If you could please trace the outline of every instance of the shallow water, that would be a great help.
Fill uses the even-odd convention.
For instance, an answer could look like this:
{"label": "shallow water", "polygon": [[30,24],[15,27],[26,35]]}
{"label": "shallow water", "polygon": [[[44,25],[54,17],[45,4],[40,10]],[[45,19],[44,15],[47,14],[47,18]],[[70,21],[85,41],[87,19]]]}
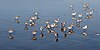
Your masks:
{"label": "shallow water", "polygon": [[[96,36],[96,33],[100,33],[99,30],[100,30],[99,25],[100,27],[99,18],[100,8],[99,6],[100,4],[98,0],[81,0],[83,1],[79,0],[51,0],[53,1],[49,0],[27,0],[29,1],[25,0],[0,0],[0,50],[40,50],[38,49],[43,50],[58,50],[56,49],[63,50],[81,50],[79,49],[84,50],[99,50],[100,48],[100,36]],[[57,42],[54,41],[54,35],[52,34],[48,35],[50,36],[45,36],[42,38],[39,37],[40,31],[39,32],[39,26],[44,26],[44,24],[43,24],[45,20],[50,19],[52,24],[54,19],[59,18],[60,18],[60,22],[65,21],[67,21],[67,26],[72,22],[71,17],[71,12],[69,8],[70,3],[71,4],[75,5],[74,6],[75,11],[77,11],[81,13],[85,13],[82,10],[82,4],[81,2],[85,3],[89,3],[91,9],[94,8],[96,9],[94,13],[94,18],[89,20],[84,19],[86,20],[81,24],[82,26],[87,25],[89,26],[88,31],[87,31],[89,35],[88,36],[84,36],[80,33],[82,33],[82,29],[79,29],[75,27],[75,33],[66,37],[67,38],[64,38],[62,32],[59,31],[59,27],[56,31],[59,33],[59,41]],[[24,21],[25,23],[27,19],[35,14],[32,13],[36,12],[37,10],[39,13],[39,18],[41,19],[37,20],[38,23],[36,27],[29,27],[29,30],[24,30]],[[8,38],[8,29],[9,27],[13,27],[16,31],[17,32],[13,32],[15,33],[13,34],[15,38],[12,40]],[[31,32],[35,29],[37,29],[38,31],[37,36],[36,34],[37,39],[38,40],[34,41],[30,38],[32,38],[32,34]],[[20,22],[20,24],[16,24],[14,18],[14,16],[18,16],[17,15],[21,16],[20,19],[21,24]],[[44,30],[43,34],[47,35],[47,34],[46,30]]]}

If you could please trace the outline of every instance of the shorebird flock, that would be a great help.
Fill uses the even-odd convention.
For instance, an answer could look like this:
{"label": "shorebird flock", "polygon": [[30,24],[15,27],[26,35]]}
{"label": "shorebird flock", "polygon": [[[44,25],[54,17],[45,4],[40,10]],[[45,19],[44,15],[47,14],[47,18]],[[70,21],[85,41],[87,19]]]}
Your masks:
{"label": "shorebird flock", "polygon": [[[48,31],[47,32],[46,34],[54,34],[54,41],[57,42],[58,42],[59,36],[59,34],[61,33],[57,32],[57,30],[54,30],[60,26],[60,29],[59,27],[58,31],[61,31],[65,38],[66,37],[70,35],[71,35],[77,31],[74,30],[74,26],[75,27],[82,29],[83,29],[83,31],[82,35],[84,36],[88,36],[88,32],[87,34],[88,28],[90,26],[87,25],[81,26],[81,24],[84,20],[85,22],[85,19],[89,19],[88,20],[93,18],[94,17],[94,13],[95,9],[90,9],[89,7],[90,5],[86,3],[87,4],[83,4],[83,10],[82,8],[83,11],[85,15],[83,15],[83,13],[78,13],[76,10],[75,12],[72,4],[70,5],[69,5],[71,13],[71,17],[74,22],[70,23],[72,24],[67,24],[67,22],[65,21],[60,23],[59,21],[61,20],[58,18],[56,18],[52,24],[50,22],[52,21],[49,19],[45,20],[43,24],[45,24],[43,26],[39,26],[39,29],[38,27],[39,30],[35,30],[34,28],[32,32],[31,30],[32,36],[31,40],[32,39],[33,40],[37,40],[37,38],[36,34],[41,34],[37,36],[43,37],[46,36],[44,33],[44,31]],[[35,11],[34,16],[30,17],[27,21],[27,22],[24,23],[24,26],[26,26],[22,29],[27,30],[31,29],[28,27],[36,27],[38,25],[37,20],[41,19],[39,18],[39,14],[40,13],[36,12]],[[17,31],[13,28],[9,28],[8,31],[9,35],[9,39],[14,39],[14,35],[13,37],[15,31]],[[19,20],[20,16],[15,16],[15,22],[16,24],[20,24],[20,18]],[[95,35],[99,36],[100,34],[99,33]],[[39,32],[40,31],[40,33],[36,33]],[[82,17],[85,16],[87,17]],[[67,25],[69,26],[66,26]]]}

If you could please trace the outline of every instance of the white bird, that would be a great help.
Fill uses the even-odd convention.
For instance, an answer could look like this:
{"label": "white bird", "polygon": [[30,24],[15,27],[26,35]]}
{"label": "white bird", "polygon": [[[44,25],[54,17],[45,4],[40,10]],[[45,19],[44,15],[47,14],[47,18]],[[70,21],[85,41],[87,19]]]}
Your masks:
{"label": "white bird", "polygon": [[36,16],[31,17],[32,20],[35,20],[40,19]]}
{"label": "white bird", "polygon": [[55,37],[59,36],[58,35],[58,33],[56,32],[54,32]]}
{"label": "white bird", "polygon": [[78,17],[82,17],[83,14],[79,14]]}
{"label": "white bird", "polygon": [[89,12],[90,15],[94,14],[93,13],[93,11]]}
{"label": "white bird", "polygon": [[84,4],[83,6],[84,8],[89,6],[89,4]]}
{"label": "white bird", "polygon": [[48,24],[50,21],[51,20],[48,20],[44,23]]}
{"label": "white bird", "polygon": [[70,25],[72,28],[75,24],[76,23],[71,23]]}
{"label": "white bird", "polygon": [[30,19],[29,18],[29,22],[32,22],[34,20]]}
{"label": "white bird", "polygon": [[87,12],[85,13],[88,15],[91,13]]}
{"label": "white bird", "polygon": [[25,25],[28,25],[28,22],[25,22]]}
{"label": "white bird", "polygon": [[52,29],[55,25],[53,24],[51,24]]}
{"label": "white bird", "polygon": [[54,22],[58,23],[59,21],[59,19],[55,19]]}
{"label": "white bird", "polygon": [[35,17],[31,17],[32,20],[35,20]]}
{"label": "white bird", "polygon": [[96,35],[99,36],[100,34],[97,33]]}
{"label": "white bird", "polygon": [[47,28],[51,28],[51,25],[49,24],[45,27]]}
{"label": "white bird", "polygon": [[72,15],[76,15],[76,12],[73,12]]}
{"label": "white bird", "polygon": [[76,20],[76,18],[74,17],[72,17],[72,20]]}
{"label": "white bird", "polygon": [[73,5],[71,3],[70,8],[73,8]]}
{"label": "white bird", "polygon": [[66,22],[62,22],[61,25],[61,26],[65,26]]}
{"label": "white bird", "polygon": [[71,29],[72,29],[72,26],[69,26],[66,28]]}
{"label": "white bird", "polygon": [[77,19],[77,22],[81,22],[83,20],[81,19]]}
{"label": "white bird", "polygon": [[8,31],[9,33],[13,33],[14,31],[14,29],[9,29]]}
{"label": "white bird", "polygon": [[87,29],[89,27],[87,25],[83,27],[83,29]]}
{"label": "white bird", "polygon": [[37,15],[40,13],[36,12],[33,14]]}
{"label": "white bird", "polygon": [[32,34],[36,34],[37,32],[35,29],[32,33]]}
{"label": "white bird", "polygon": [[17,19],[21,16],[15,16],[15,19]]}
{"label": "white bird", "polygon": [[73,10],[73,5],[72,4],[68,6],[72,9],[70,10]]}
{"label": "white bird", "polygon": [[43,26],[40,26],[40,27],[41,32],[44,28]]}

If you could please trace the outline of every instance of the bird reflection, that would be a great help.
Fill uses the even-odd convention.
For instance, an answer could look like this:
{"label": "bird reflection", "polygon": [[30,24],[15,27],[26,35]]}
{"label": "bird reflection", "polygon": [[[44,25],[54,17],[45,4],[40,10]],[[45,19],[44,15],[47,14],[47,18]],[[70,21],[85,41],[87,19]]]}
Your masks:
{"label": "bird reflection", "polygon": [[32,40],[37,40],[36,34],[37,32],[37,30],[35,30],[31,33],[33,34]]}
{"label": "bird reflection", "polygon": [[81,33],[86,36],[89,34],[86,32]]}
{"label": "bird reflection", "polygon": [[10,32],[8,38],[10,39],[14,39],[14,37]]}
{"label": "bird reflection", "polygon": [[12,35],[14,31],[15,30],[11,28],[8,30],[9,36],[8,37],[9,39],[13,39],[15,37]]}
{"label": "bird reflection", "polygon": [[58,42],[58,38],[55,38],[55,42]]}
{"label": "bird reflection", "polygon": [[37,37],[33,36],[32,39],[33,40],[37,40]]}

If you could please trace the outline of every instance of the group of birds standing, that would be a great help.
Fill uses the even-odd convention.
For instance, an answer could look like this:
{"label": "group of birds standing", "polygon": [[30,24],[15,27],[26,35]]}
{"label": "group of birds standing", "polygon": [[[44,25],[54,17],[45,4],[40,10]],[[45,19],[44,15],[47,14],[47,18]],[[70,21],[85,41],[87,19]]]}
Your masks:
{"label": "group of birds standing", "polygon": [[[44,26],[38,26],[40,27],[39,30],[35,30],[35,28],[32,32],[32,40],[37,40],[37,39],[36,35],[38,31],[40,31],[40,35],[38,36],[43,37],[47,35],[44,35],[44,32],[42,32],[46,30],[47,32],[47,34],[49,34],[53,33],[54,34],[54,38],[56,39],[54,39],[57,43],[59,38],[59,33],[54,29],[58,29],[58,31],[61,31],[64,36],[64,37],[68,37],[67,36],[72,34],[75,33],[74,27],[80,28],[83,29],[83,33],[81,33],[85,36],[88,36],[87,29],[88,29],[88,25],[81,26],[81,24],[84,20],[85,19],[92,19],[94,17],[93,12],[94,14],[94,9],[90,11],[89,4],[83,4],[83,10],[85,13],[86,17],[83,17],[83,14],[81,13],[78,14],[78,13],[74,11],[73,5],[71,3],[70,8],[72,12],[71,16],[72,14],[72,17],[71,17],[74,22],[73,22],[67,26],[66,25],[67,22],[65,21],[60,23],[59,21],[61,20],[58,18],[57,17],[51,25],[50,21],[52,20],[49,19],[44,22]],[[34,16],[30,17],[28,21],[27,19],[27,22],[24,23],[24,27],[25,25],[24,30],[29,30],[29,26],[32,27],[33,27],[37,26],[38,22],[37,24],[37,20],[39,20],[39,14],[40,13],[36,12],[35,11]],[[14,28],[10,28],[8,31],[10,40],[11,39],[14,39],[14,36],[12,35],[15,31]],[[20,24],[20,19],[19,21],[20,16],[15,16],[15,22],[18,24]],[[60,25],[60,29],[59,27]],[[97,35],[99,35],[98,33]]]}

